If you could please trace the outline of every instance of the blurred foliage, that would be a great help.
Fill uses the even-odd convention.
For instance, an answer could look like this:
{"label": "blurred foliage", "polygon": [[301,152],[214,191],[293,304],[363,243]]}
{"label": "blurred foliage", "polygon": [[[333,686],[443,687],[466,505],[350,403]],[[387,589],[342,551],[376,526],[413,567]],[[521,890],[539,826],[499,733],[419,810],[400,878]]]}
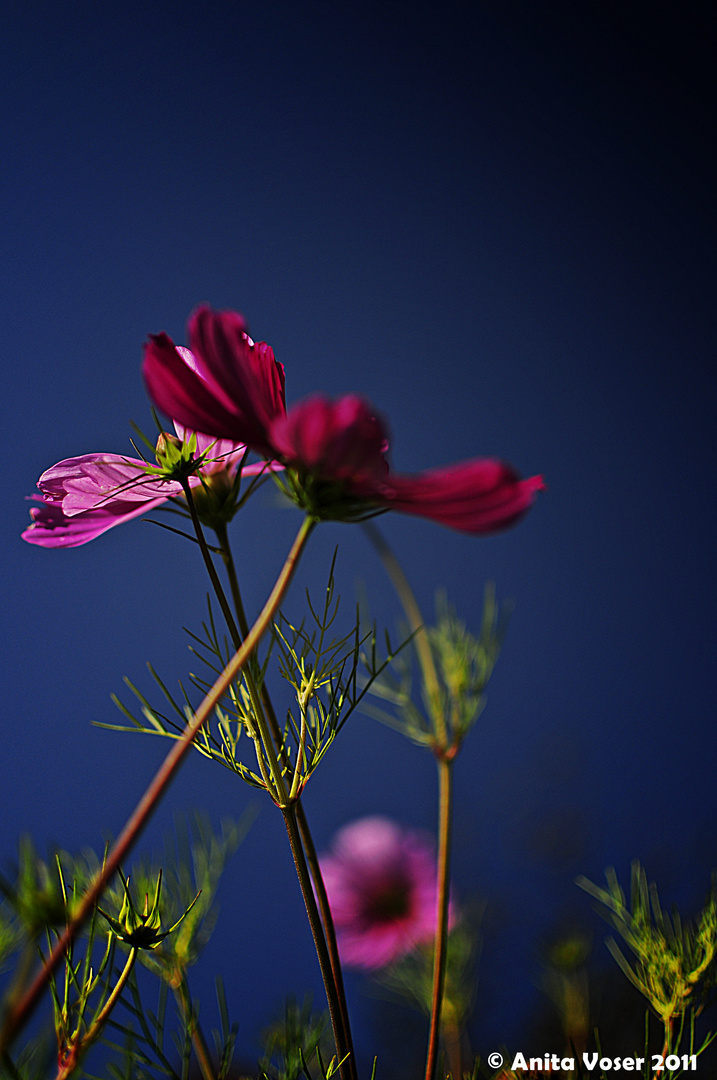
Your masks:
{"label": "blurred foliage", "polygon": [[717,973],[715,958],[717,947],[717,875],[713,880],[712,887],[703,910],[693,924],[683,922],[677,910],[673,909],[671,918],[662,910],[655,883],[648,884],[645,871],[637,860],[632,865],[631,898],[629,907],[614,870],[610,868],[606,873],[607,889],[600,888],[581,876],[576,883],[601,904],[600,913],[619,934],[634,956],[632,965],[612,937],[607,940],[607,946],[623,972],[645,997],[663,1023],[682,1015],[688,1007],[700,1011],[707,996],[715,984]]}
{"label": "blurred foliage", "polygon": [[[439,593],[436,600],[437,620],[435,625],[425,628],[439,686],[439,707],[447,729],[445,739],[447,745],[458,748],[478,718],[485,705],[485,690],[498,658],[507,628],[508,606],[501,609],[496,605],[494,587],[490,583],[486,586],[480,631],[477,637],[472,634],[447,601],[445,594]],[[428,686],[422,678],[422,709],[414,702],[412,665],[408,655],[403,653],[392,660],[389,670],[379,675],[371,688],[372,694],[386,703],[391,710],[371,704],[364,705],[364,711],[383,723],[399,731],[419,745],[433,747],[438,740]]]}

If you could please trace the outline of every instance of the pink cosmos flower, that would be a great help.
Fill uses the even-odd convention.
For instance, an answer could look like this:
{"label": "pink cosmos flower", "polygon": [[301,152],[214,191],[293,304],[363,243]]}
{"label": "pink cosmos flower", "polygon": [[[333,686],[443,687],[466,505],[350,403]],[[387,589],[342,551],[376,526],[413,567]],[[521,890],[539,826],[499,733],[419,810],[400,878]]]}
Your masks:
{"label": "pink cosmos flower", "polygon": [[256,343],[249,337],[244,317],[234,312],[215,312],[203,305],[193,313],[188,324],[189,349],[176,347],[167,334],[152,335],[145,347],[143,371],[149,395],[162,411],[192,430],[206,432],[245,444],[267,457],[274,457],[266,433],[273,418],[285,414],[284,367],[275,360],[273,350],[265,343]]}
{"label": "pink cosmos flower", "polygon": [[[88,542],[109,529],[157,507],[170,498],[183,496],[182,484],[174,480],[154,478],[147,473],[141,460],[110,453],[96,453],[63,460],[42,474],[37,485],[42,494],[33,497],[41,503],[29,511],[34,522],[21,534],[27,542],[44,547],[74,547]],[[202,480],[221,472],[233,475],[245,454],[246,446],[197,434],[197,454],[208,453],[199,473],[188,478],[191,487],[201,487]],[[268,468],[265,462],[244,467],[242,475],[257,475]],[[180,439],[191,434],[175,423],[175,428]]]}
{"label": "pink cosmos flower", "polygon": [[320,858],[320,865],[334,921],[342,962],[349,967],[372,969],[383,967],[409,952],[419,943],[433,938],[435,931],[436,907],[436,863],[431,844],[422,834],[405,830],[390,820],[378,816],[361,819],[341,829],[335,836],[331,853]]}
{"label": "pink cosmos flower", "polygon": [[376,507],[396,510],[430,519],[460,531],[477,534],[494,532],[512,524],[530,508],[538,491],[545,487],[541,476],[522,480],[511,466],[493,459],[477,459],[409,476],[392,473],[385,456],[388,440],[385,427],[369,404],[358,397],[350,395],[333,402],[321,397],[311,398],[293,407],[288,414],[275,420],[269,429],[275,455],[288,465],[325,482],[342,481],[346,494]]}
{"label": "pink cosmos flower", "polygon": [[391,473],[386,456],[388,444],[386,427],[376,412],[366,401],[352,394],[333,402],[316,396],[285,411],[283,370],[266,344],[256,345],[247,335],[242,317],[230,312],[214,312],[203,306],[189,320],[189,335],[197,366],[193,369],[185,362],[185,350],[176,347],[165,334],[152,338],[145,351],[144,372],[149,394],[160,409],[187,425],[226,438],[237,438],[268,458],[277,459],[294,470],[296,482],[291,484],[291,495],[305,509],[320,518],[355,519],[387,508],[427,518],[469,534],[490,533],[510,526],[528,510],[544,484],[540,476],[523,480],[511,466],[493,459],[476,459],[410,476]]}

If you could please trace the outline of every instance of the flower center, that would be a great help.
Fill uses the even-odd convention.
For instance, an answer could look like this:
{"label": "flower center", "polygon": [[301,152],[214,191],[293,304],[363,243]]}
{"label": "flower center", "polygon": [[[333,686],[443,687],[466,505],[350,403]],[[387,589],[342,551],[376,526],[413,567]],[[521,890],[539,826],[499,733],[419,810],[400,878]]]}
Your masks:
{"label": "flower center", "polygon": [[405,880],[393,880],[384,883],[367,896],[363,909],[364,917],[369,924],[388,923],[399,920],[408,915],[411,909],[411,891],[409,885]]}

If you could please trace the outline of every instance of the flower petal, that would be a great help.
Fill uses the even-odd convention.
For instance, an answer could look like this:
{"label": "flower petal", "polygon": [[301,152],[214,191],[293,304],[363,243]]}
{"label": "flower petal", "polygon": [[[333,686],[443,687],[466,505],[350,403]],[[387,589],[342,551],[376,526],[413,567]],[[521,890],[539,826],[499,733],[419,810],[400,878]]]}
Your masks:
{"label": "flower petal", "polygon": [[383,480],[388,470],[384,455],[387,443],[385,426],[370,405],[357,395],[347,395],[335,401],[319,396],[312,397],[292,407],[287,414],[274,420],[270,428],[270,437],[276,454],[288,462],[327,480],[346,479],[357,482]]}
{"label": "flower petal", "polygon": [[273,350],[265,343],[255,344],[247,333],[243,317],[233,312],[216,312],[202,306],[191,316],[188,329],[192,359],[186,357],[187,350],[177,348],[166,334],[153,335],[145,347],[143,372],[149,394],[157,406],[181,424],[194,430],[244,443],[266,456],[272,456],[267,430],[272,419],[285,413],[283,367],[275,360]]}
{"label": "flower petal", "polygon": [[[336,928],[341,957],[346,966],[374,969],[384,966],[410,951],[419,942],[430,939],[435,931],[436,895],[436,867],[432,843],[421,834],[409,831],[382,817],[369,817],[345,826],[335,837],[331,854],[321,858],[320,864]],[[455,922],[455,913],[451,908],[450,921]]]}
{"label": "flower petal", "polygon": [[50,501],[37,494],[28,498],[39,500],[41,505],[29,510],[34,522],[21,535],[24,540],[34,545],[48,547],[75,547],[86,543],[113,527],[140,515],[165,501],[162,497],[142,503],[110,503],[100,508],[69,516],[65,515],[60,503]]}
{"label": "flower petal", "polygon": [[[175,497],[182,495],[182,487],[178,482],[165,479],[157,479],[147,474],[142,461],[111,454],[95,454],[59,463],[51,469],[53,490],[57,488],[61,466],[71,464],[62,482],[65,494],[62,500],[63,513],[70,516],[117,502],[125,507]],[[42,475],[37,486],[46,494],[45,479],[47,474]]]}
{"label": "flower petal", "polygon": [[522,479],[512,467],[500,461],[489,459],[477,459],[423,472],[415,476],[390,475],[384,485],[373,491],[373,497],[391,509],[427,518],[460,531],[474,534],[491,533],[506,528],[514,523],[529,510],[537,493],[546,487],[541,476]]}
{"label": "flower petal", "polygon": [[162,333],[150,337],[144,348],[143,374],[149,395],[160,410],[190,429],[224,436],[242,441],[241,436],[235,436],[237,421],[232,405],[220,387],[198,373],[195,367],[189,365],[169,337]]}

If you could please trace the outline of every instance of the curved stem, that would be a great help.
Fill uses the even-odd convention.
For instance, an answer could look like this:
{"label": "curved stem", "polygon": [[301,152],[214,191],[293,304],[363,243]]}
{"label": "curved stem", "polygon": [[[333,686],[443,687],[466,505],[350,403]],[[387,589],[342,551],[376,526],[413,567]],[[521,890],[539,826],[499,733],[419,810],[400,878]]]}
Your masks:
{"label": "curved stem", "polygon": [[436,726],[436,733],[439,744],[443,745],[446,740],[446,729],[440,685],[422,614],[407,578],[398,560],[389,545],[375,525],[365,522],[363,526],[364,531],[375,548],[393,584],[409,623],[421,667],[425,687],[431,712]]}
{"label": "curved stem", "polygon": [[175,743],[139,801],[110,852],[102,868],[85,894],[73,918],[57,941],[47,960],[17,1004],[9,1010],[0,1031],[0,1059],[33,1010],[48,981],[91,912],[114,873],[137,839],[190,749],[199,732],[232,682],[252,655],[260,640],[271,624],[291,581],[302,552],[315,523],[311,518],[305,517],[273,589],[252,629],[200,705],[182,735]]}
{"label": "curved stem", "polygon": [[323,929],[299,835],[294,805],[282,808],[286,829],[313,937],[326,994],[337,1051],[341,1080],[348,1080],[354,1074],[348,1062],[352,1061],[345,1039],[341,1009]]}
{"label": "curved stem", "polygon": [[442,756],[437,759],[439,778],[439,831],[436,926],[430,1027],[425,1076],[427,1080],[433,1080],[437,1061],[447,953],[450,868],[451,848],[451,827],[453,792],[452,759]]}

